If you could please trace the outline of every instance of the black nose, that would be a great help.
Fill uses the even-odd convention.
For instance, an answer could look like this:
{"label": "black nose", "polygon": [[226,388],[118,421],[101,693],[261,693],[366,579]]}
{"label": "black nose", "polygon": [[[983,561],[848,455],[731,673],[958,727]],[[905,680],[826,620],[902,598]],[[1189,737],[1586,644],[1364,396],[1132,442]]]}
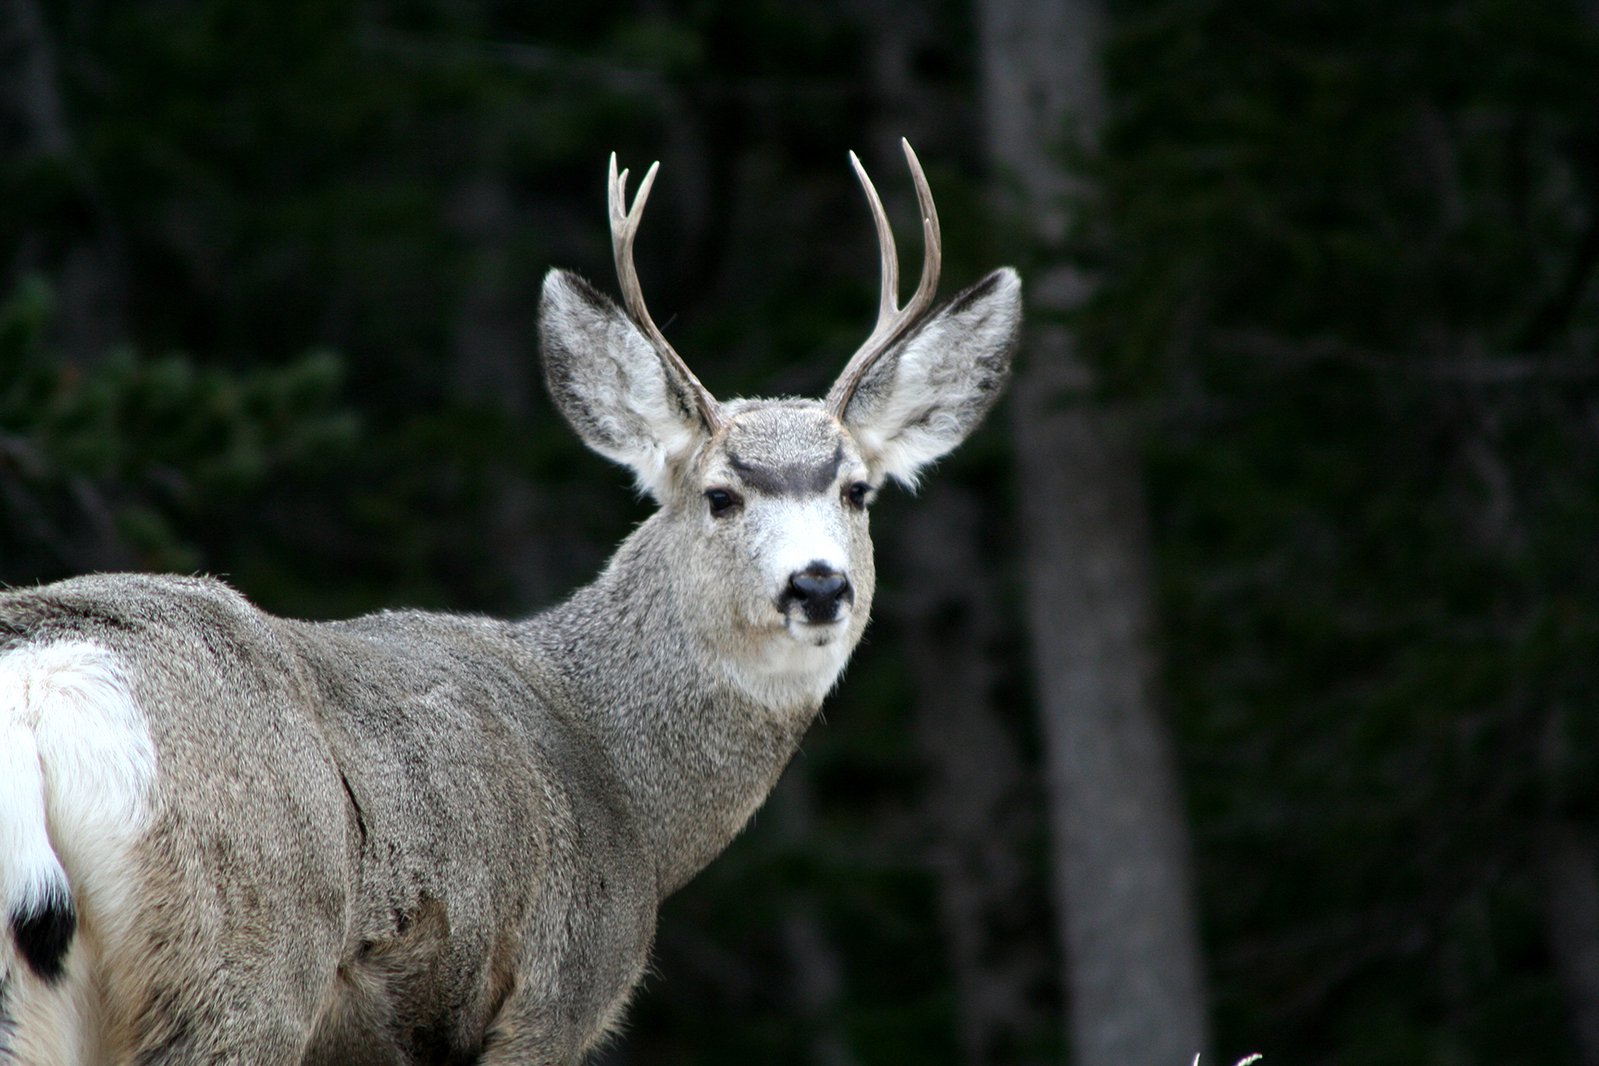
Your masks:
{"label": "black nose", "polygon": [[840,602],[852,602],[853,596],[849,581],[843,573],[821,564],[814,564],[792,575],[784,595],[785,606],[795,603],[802,608],[807,620],[814,623],[832,622],[838,617]]}

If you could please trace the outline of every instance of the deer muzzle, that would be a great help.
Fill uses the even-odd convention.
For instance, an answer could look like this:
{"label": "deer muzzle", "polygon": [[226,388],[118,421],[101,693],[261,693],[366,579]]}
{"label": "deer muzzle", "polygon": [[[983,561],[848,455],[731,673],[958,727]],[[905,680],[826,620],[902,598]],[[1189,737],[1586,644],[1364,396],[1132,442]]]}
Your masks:
{"label": "deer muzzle", "polygon": [[780,605],[786,613],[797,609],[809,624],[829,624],[839,620],[844,609],[853,603],[854,597],[852,586],[844,573],[818,561],[791,575],[780,600]]}

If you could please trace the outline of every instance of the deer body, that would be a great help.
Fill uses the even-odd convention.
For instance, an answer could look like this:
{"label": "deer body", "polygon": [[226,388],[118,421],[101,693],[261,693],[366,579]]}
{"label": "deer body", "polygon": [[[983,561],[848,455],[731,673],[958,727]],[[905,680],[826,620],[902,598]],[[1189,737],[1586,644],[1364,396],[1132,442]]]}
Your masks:
{"label": "deer body", "polygon": [[1016,275],[1000,270],[940,310],[880,325],[828,401],[711,400],[650,323],[631,271],[630,240],[648,184],[630,212],[613,164],[613,222],[627,313],[578,279],[557,270],[546,281],[541,325],[548,383],[562,413],[592,448],[629,466],[661,508],[625,540],[599,578],[557,606],[521,622],[403,611],[322,624],[272,617],[217,580],[139,575],[93,576],[0,595],[0,898],[9,926],[0,947],[0,1045],[21,1063],[576,1063],[615,1023],[646,965],[658,903],[718,855],[769,793],[865,628],[875,582],[865,506],[886,477],[906,480],[969,433],[1003,383],[1020,310]]}

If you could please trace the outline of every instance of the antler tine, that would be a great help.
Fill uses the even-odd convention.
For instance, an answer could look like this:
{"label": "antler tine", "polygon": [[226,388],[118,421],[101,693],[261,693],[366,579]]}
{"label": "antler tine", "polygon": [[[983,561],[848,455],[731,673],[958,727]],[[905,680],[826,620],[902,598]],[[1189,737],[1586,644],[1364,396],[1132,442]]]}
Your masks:
{"label": "antler tine", "polygon": [[901,138],[901,145],[912,175],[923,223],[924,255],[922,275],[917,289],[907,310],[916,309],[915,314],[919,317],[932,303],[941,273],[941,229],[931,190],[919,161],[907,139]]}
{"label": "antler tine", "polygon": [[898,258],[893,235],[879,195],[854,152],[850,152],[850,161],[861,183],[871,209],[880,247],[882,277],[877,321],[866,341],[851,358],[827,397],[827,407],[837,417],[842,417],[860,382],[873,364],[895,343],[922,321],[932,306],[941,270],[941,231],[931,191],[920,163],[907,140],[902,138],[901,143],[913,179],[922,220],[924,255],[921,277],[911,300],[902,308],[898,307]]}
{"label": "antler tine", "polygon": [[855,152],[851,150],[848,154],[850,162],[868,200],[876,229],[880,249],[881,267],[881,282],[878,321],[879,326],[894,314],[898,298],[898,263],[895,241],[889,221],[879,195]]}
{"label": "antler tine", "polygon": [[671,375],[676,376],[691,394],[701,416],[713,434],[726,423],[720,404],[701,383],[666,339],[651,317],[645,303],[633,256],[633,245],[646,203],[659,167],[659,162],[652,163],[641,181],[633,202],[629,206],[626,188],[629,170],[619,171],[615,152],[610,155],[608,182],[608,206],[616,271],[625,309],[636,325],[646,334]]}

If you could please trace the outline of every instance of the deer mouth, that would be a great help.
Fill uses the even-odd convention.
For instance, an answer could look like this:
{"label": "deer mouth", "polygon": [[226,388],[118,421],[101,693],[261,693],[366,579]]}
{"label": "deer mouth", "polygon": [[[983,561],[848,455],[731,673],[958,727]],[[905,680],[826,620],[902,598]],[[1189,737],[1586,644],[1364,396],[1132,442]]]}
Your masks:
{"label": "deer mouth", "polygon": [[778,602],[776,606],[781,617],[781,623],[792,638],[806,644],[824,645],[835,639],[847,628],[852,612],[852,598],[844,598],[838,602],[825,605],[797,603],[791,600]]}
{"label": "deer mouth", "polygon": [[789,627],[790,632],[803,641],[820,646],[831,642],[845,627],[846,618],[841,616],[827,621],[816,621],[805,619],[792,620]]}

